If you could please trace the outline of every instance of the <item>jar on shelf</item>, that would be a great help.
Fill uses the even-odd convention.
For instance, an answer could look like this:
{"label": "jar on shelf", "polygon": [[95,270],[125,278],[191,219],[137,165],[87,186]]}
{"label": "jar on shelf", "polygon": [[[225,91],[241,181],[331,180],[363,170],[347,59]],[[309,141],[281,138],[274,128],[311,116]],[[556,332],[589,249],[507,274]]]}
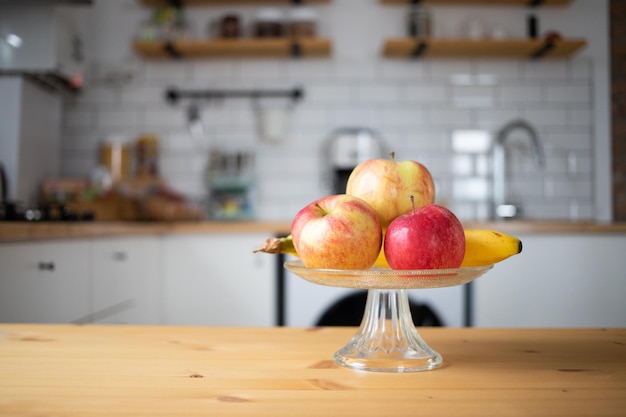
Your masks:
{"label": "jar on shelf", "polygon": [[111,136],[100,144],[99,151],[99,160],[100,166],[104,167],[109,173],[113,182],[118,182],[128,178],[130,171],[130,156],[131,150],[123,137]]}
{"label": "jar on shelf", "polygon": [[419,4],[415,4],[409,10],[407,21],[407,30],[410,37],[420,38],[422,39],[431,37],[431,30],[432,16],[429,8]]}
{"label": "jar on shelf", "polygon": [[285,22],[284,16],[280,9],[270,8],[260,9],[257,14],[254,23],[254,28],[253,32],[255,37],[262,38],[266,38],[283,37],[285,34]]}
{"label": "jar on shelf", "polygon": [[289,21],[289,33],[291,37],[298,38],[314,37],[317,36],[317,14],[313,9],[302,7],[297,7],[292,10]]}
{"label": "jar on shelf", "polygon": [[136,169],[138,177],[157,177],[159,173],[158,165],[159,151],[159,141],[157,137],[158,136],[146,134],[139,137],[136,142]]}

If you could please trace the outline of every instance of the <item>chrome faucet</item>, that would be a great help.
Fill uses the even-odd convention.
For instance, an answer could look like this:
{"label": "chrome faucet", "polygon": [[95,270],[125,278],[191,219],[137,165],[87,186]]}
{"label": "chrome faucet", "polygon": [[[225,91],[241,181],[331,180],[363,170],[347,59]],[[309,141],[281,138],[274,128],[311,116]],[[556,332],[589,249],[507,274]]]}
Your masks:
{"label": "chrome faucet", "polygon": [[514,218],[520,216],[521,210],[520,205],[507,200],[507,191],[506,187],[507,179],[507,148],[506,144],[511,132],[519,129],[527,132],[530,143],[532,153],[535,163],[538,168],[543,169],[545,162],[545,156],[538,136],[534,128],[527,122],[523,120],[515,120],[508,123],[500,129],[493,145],[493,219],[499,219]]}

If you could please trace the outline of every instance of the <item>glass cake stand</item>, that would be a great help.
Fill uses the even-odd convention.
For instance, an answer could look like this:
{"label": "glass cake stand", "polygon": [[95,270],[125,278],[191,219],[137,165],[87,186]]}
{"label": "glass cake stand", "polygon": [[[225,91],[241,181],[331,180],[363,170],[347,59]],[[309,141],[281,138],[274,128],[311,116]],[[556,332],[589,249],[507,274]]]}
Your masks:
{"label": "glass cake stand", "polygon": [[452,269],[424,270],[393,270],[385,268],[374,268],[367,270],[351,270],[317,269],[306,268],[299,259],[284,263],[285,268],[302,278],[313,283],[328,286],[369,290],[363,318],[358,330],[348,343],[334,354],[334,359],[339,365],[357,370],[398,373],[431,370],[441,365],[443,361],[441,355],[429,347],[419,334],[413,322],[410,311],[407,290],[414,289],[440,288],[465,284],[481,276],[491,269],[493,265]]}

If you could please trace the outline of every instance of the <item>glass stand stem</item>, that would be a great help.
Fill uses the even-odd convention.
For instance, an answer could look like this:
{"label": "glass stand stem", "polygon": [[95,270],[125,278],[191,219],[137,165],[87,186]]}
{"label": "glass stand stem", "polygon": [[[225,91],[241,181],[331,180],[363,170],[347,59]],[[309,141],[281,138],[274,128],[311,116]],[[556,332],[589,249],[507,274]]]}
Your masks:
{"label": "glass stand stem", "polygon": [[418,333],[412,319],[406,290],[382,290],[370,289],[362,322],[359,329],[346,346],[335,353],[334,358],[336,362],[342,366],[358,370],[385,372],[408,372],[428,370],[434,369],[442,364],[442,357],[428,346]]}

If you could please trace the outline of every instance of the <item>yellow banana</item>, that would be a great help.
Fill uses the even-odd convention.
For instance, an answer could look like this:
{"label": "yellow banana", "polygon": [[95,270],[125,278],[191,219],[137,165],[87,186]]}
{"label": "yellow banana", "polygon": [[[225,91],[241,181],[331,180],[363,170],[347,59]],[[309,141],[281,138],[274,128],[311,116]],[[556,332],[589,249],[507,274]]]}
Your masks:
{"label": "yellow banana", "polygon": [[[513,236],[493,230],[485,229],[464,229],[466,245],[464,258],[461,267],[490,265],[499,262],[512,256],[518,254],[522,251],[522,244],[521,240]],[[280,238],[270,238],[266,240],[262,246],[253,252],[280,253],[298,256],[293,243],[291,235]],[[374,265],[375,267],[390,268],[386,260],[382,247],[380,253]]]}
{"label": "yellow banana", "polygon": [[293,243],[292,236],[288,235],[289,236],[278,238],[268,238],[261,247],[258,248],[253,251],[255,253],[260,252],[276,254],[287,254],[292,255],[297,257],[298,255],[295,248]]}
{"label": "yellow banana", "polygon": [[498,231],[485,229],[466,229],[465,234],[466,244],[465,255],[461,266],[480,266],[493,264],[501,261],[511,256],[518,254],[522,251],[522,244],[521,240],[517,238]]}

